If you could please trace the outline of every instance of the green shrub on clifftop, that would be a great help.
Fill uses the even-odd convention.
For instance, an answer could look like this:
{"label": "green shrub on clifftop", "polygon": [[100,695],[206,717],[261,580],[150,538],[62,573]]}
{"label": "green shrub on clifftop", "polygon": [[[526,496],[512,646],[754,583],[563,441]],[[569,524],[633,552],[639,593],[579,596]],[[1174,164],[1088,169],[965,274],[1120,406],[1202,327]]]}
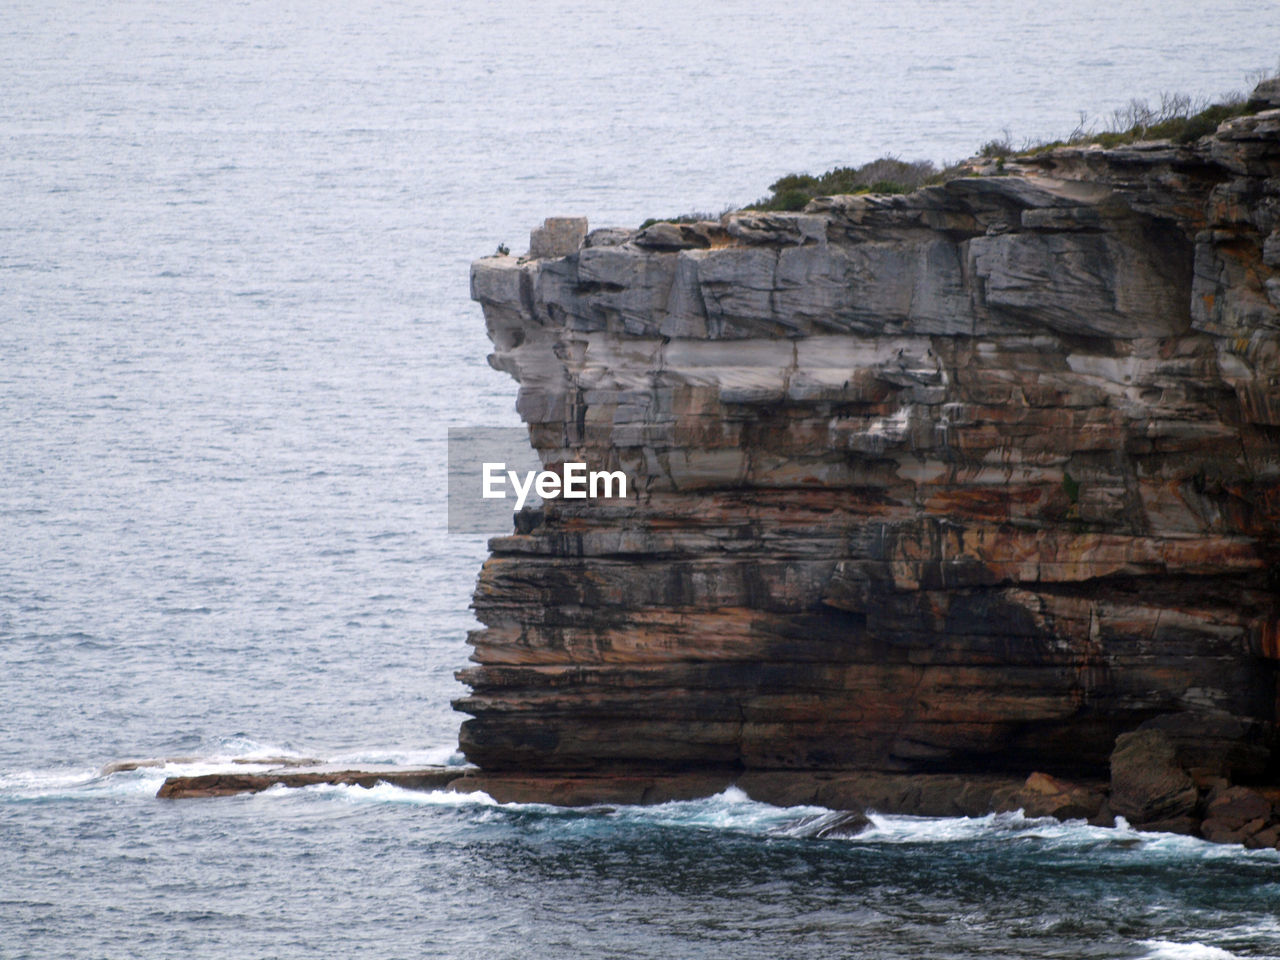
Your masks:
{"label": "green shrub on clifftop", "polygon": [[805,174],[789,174],[770,184],[771,195],[760,199],[745,209],[767,211],[799,211],[814,197],[847,194],[888,193],[907,193],[923,185],[939,173],[938,168],[930,161],[907,162],[892,156],[885,156],[858,167],[841,167],[830,170],[820,176]]}
{"label": "green shrub on clifftop", "polygon": [[[965,161],[940,167],[928,160],[904,161],[890,154],[860,166],[837,167],[817,177],[804,172],[785,175],[769,186],[770,194],[742,209],[762,211],[800,211],[816,197],[850,194],[899,194],[964,176],[1006,176],[1006,162],[1062,147],[1095,145],[1112,148],[1139,141],[1168,140],[1185,145],[1213,133],[1222,122],[1252,112],[1244,94],[1229,94],[1216,103],[1182,94],[1163,93],[1156,104],[1133,98],[1125,107],[1114,111],[1098,130],[1083,112],[1075,130],[1066,138],[1049,142],[1025,140],[1020,148],[1014,147],[1008,131],[982,145],[976,157],[995,162],[983,165]],[[1280,69],[1255,73],[1248,78],[1252,85],[1280,74]],[[691,222],[698,219],[717,219],[707,214],[694,214],[673,218],[671,222]],[[657,221],[647,220],[642,228]]]}
{"label": "green shrub on clifftop", "polygon": [[1027,144],[1014,154],[1027,155],[1041,153],[1064,146],[1084,146],[1096,144],[1108,149],[1143,141],[1168,140],[1180,144],[1188,144],[1213,133],[1224,121],[1253,112],[1242,94],[1232,94],[1213,104],[1184,95],[1164,93],[1156,105],[1144,100],[1133,99],[1125,107],[1114,111],[1102,129],[1086,128],[1085,118],[1066,139]]}

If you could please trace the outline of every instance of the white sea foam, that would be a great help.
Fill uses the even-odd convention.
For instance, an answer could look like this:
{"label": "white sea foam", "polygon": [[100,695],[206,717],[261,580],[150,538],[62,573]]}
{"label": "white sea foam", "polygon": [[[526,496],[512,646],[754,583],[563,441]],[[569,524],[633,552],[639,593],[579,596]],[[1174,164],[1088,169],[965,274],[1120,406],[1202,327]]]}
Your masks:
{"label": "white sea foam", "polygon": [[1142,960],[1236,960],[1238,955],[1221,948],[1197,942],[1183,943],[1161,940],[1144,941],[1142,945],[1151,950]]}
{"label": "white sea foam", "polygon": [[538,805],[514,804],[500,804],[489,795],[479,791],[466,793],[443,790],[424,791],[407,789],[390,783],[380,782],[371,787],[343,784],[316,784],[298,788],[293,788],[277,785],[257,795],[266,799],[286,798],[291,796],[328,797],[355,804],[399,804],[423,806],[464,807],[494,807],[501,806],[512,809],[530,808]]}
{"label": "white sea foam", "polygon": [[465,762],[454,746],[415,749],[402,747],[370,748],[329,756],[259,741],[240,734],[208,740],[194,755],[121,758],[96,766],[0,771],[0,802],[11,800],[74,799],[78,797],[152,797],[169,777],[192,777],[216,774],[261,773],[295,765],[316,764],[358,767],[375,763],[392,767],[457,766]]}
{"label": "white sea foam", "polygon": [[[990,814],[978,817],[928,817],[882,814],[869,810],[870,827],[855,835],[825,841],[860,844],[949,844],[982,842],[1035,842],[1049,849],[1104,851],[1115,856],[1184,862],[1242,858],[1242,856],[1280,858],[1275,851],[1245,851],[1239,846],[1212,844],[1194,837],[1136,832],[1121,820],[1116,828],[1092,826],[1082,820],[1060,821],[1050,818],[1028,818],[1020,811]],[[781,807],[752,800],[735,786],[710,797],[648,805],[605,804],[576,808],[534,803],[500,803],[483,792],[460,793],[447,790],[419,791],[381,782],[372,787],[340,784],[316,784],[301,788],[274,787],[258,795],[270,799],[294,797],[329,798],[353,804],[391,804],[450,807],[540,813],[565,818],[577,816],[598,817],[603,808],[615,819],[661,827],[710,830],[771,837],[789,837],[786,828],[802,818],[834,814],[838,811],[814,805]]]}
{"label": "white sea foam", "polygon": [[314,756],[291,747],[260,741],[244,734],[233,735],[214,738],[206,743],[205,749],[201,751],[212,757],[242,758],[265,757],[294,757],[301,758]]}
{"label": "white sea foam", "polygon": [[398,746],[366,748],[334,755],[328,758],[326,762],[332,764],[358,766],[364,764],[387,764],[407,767],[430,766],[465,766],[466,760],[454,745],[443,745],[425,749],[420,747]]}
{"label": "white sea foam", "polygon": [[48,795],[60,795],[70,789],[90,783],[97,777],[97,771],[92,768],[68,768],[64,769],[24,770],[0,772],[0,798],[9,797],[24,799],[36,798]]}

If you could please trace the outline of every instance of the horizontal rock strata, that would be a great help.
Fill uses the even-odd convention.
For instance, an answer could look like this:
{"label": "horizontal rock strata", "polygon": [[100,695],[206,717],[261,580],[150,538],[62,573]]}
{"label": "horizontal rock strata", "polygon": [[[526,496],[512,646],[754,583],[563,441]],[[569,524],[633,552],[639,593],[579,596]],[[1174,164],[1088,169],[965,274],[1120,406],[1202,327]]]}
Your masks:
{"label": "horizontal rock strata", "polygon": [[1253,112],[1195,144],[1063,149],[1011,165],[1012,175],[962,178],[905,196],[823,197],[798,214],[736,213],[714,222],[580,233],[561,222],[537,240],[539,258],[490,257],[473,264],[471,284],[495,348],[490,362],[519,382],[517,407],[547,468],[572,460],[626,472],[633,482],[626,501],[551,501],[493,542],[473,599],[478,620],[460,746],[486,774],[767,777],[781,771],[992,775],[1021,783],[1029,772],[1104,780],[1117,735],[1138,729],[1163,731],[1183,766],[1248,782],[1274,776],[1280,602],[1280,95],[1260,87]]}

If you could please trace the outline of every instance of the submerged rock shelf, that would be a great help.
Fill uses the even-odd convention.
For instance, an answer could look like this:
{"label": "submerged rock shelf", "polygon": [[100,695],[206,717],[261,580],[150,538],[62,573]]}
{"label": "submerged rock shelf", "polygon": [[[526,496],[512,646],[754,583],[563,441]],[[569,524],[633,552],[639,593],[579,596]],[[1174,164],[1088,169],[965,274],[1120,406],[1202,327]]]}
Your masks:
{"label": "submerged rock shelf", "polygon": [[475,593],[474,667],[464,671],[462,750],[488,776],[626,776],[638,770],[730,780],[785,772],[1000,776],[1021,784],[1029,772],[1103,781],[1119,734],[1151,729],[1168,738],[1181,768],[1229,782],[1274,782],[1280,617],[1280,85],[1272,80],[1255,91],[1252,112],[1194,144],[1061,149],[1008,164],[1005,175],[961,178],[905,196],[820,197],[799,214],[729,213],[721,221],[587,232],[582,221],[556,221],[534,234],[533,257],[490,256],[472,265],[472,288],[495,348],[490,362],[520,383],[517,408],[547,469],[571,460],[628,473],[633,490],[627,502],[554,500],[493,542]]}
{"label": "submerged rock shelf", "polygon": [[244,773],[217,773],[168,777],[158,790],[157,797],[163,799],[181,799],[215,797],[260,792],[276,786],[295,788],[320,784],[361,786],[367,788],[383,783],[415,790],[443,789],[467,771],[456,767],[367,767],[356,769],[328,766],[290,767],[262,772]]}

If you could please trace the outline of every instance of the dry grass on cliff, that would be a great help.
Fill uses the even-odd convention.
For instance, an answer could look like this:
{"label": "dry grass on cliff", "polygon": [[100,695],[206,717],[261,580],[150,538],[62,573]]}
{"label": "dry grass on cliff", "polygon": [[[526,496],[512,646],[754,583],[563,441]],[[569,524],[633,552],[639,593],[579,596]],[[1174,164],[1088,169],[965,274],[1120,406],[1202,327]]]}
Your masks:
{"label": "dry grass on cliff", "polygon": [[[1165,93],[1155,103],[1135,98],[1099,125],[1083,114],[1075,130],[1065,138],[1051,141],[1024,141],[1019,147],[1013,144],[1009,135],[983,144],[976,156],[996,160],[1001,169],[1005,158],[1031,155],[1060,147],[1096,144],[1109,148],[1145,140],[1166,140],[1186,144],[1213,133],[1223,121],[1249,112],[1245,96],[1237,93],[1213,103],[1186,95]],[[929,160],[906,162],[890,154],[858,167],[838,167],[819,176],[790,173],[771,184],[769,194],[744,209],[766,211],[798,211],[816,197],[840,194],[905,194],[922,186],[939,183],[966,173],[966,163],[939,167]]]}
{"label": "dry grass on cliff", "polygon": [[1188,144],[1213,133],[1223,121],[1251,112],[1246,97],[1238,92],[1213,102],[1178,93],[1162,93],[1157,102],[1134,98],[1124,107],[1113,111],[1110,117],[1099,125],[1083,113],[1075,130],[1065,138],[1051,141],[1029,141],[1016,148],[1006,138],[989,142],[980,149],[979,156],[990,158],[1030,155],[1065,146],[1099,145],[1107,149],[1142,141],[1168,140],[1180,144]]}
{"label": "dry grass on cliff", "polygon": [[[1162,93],[1155,102],[1136,98],[1099,121],[1082,112],[1077,126],[1067,137],[1050,141],[1025,140],[1016,146],[1009,132],[982,145],[975,157],[995,161],[996,174],[1002,172],[1006,158],[1033,155],[1061,147],[1097,145],[1110,149],[1139,141],[1166,140],[1185,145],[1213,133],[1223,121],[1252,112],[1246,95],[1237,91],[1212,101],[1178,93]],[[817,197],[844,194],[900,194],[961,176],[976,175],[971,160],[940,166],[929,160],[906,161],[889,154],[859,166],[838,167],[819,175],[791,172],[769,186],[770,194],[741,209],[761,211],[799,211]],[[676,217],[647,219],[640,229],[664,219],[679,223],[719,219],[738,208],[730,207],[718,214],[695,212]],[[1280,76],[1280,68],[1258,71],[1246,76],[1250,89],[1265,80]]]}
{"label": "dry grass on cliff", "polygon": [[[1251,112],[1246,95],[1236,92],[1211,100],[1177,93],[1162,93],[1155,102],[1135,98],[1103,120],[1094,120],[1082,112],[1078,125],[1066,138],[1050,141],[1025,141],[1016,147],[1008,133],[981,146],[976,156],[996,161],[1000,171],[1006,158],[1031,155],[1064,146],[1099,145],[1108,149],[1139,141],[1168,140],[1185,145],[1213,133],[1223,121]],[[884,194],[907,193],[919,187],[970,174],[971,164],[964,162],[940,167],[929,160],[905,161],[890,154],[860,166],[835,168],[817,177],[803,172],[788,174],[770,185],[770,194],[743,208],[762,211],[798,211],[816,197],[840,194]],[[1250,87],[1280,74],[1279,68],[1271,71],[1259,71],[1245,77]]]}
{"label": "dry grass on cliff", "polygon": [[[1140,141],[1168,139],[1178,143],[1188,143],[1214,132],[1223,121],[1249,112],[1246,95],[1234,92],[1213,103],[1184,94],[1162,93],[1156,103],[1134,98],[1125,107],[1115,110],[1101,125],[1082,112],[1076,129],[1065,138],[1049,141],[1027,139],[1015,147],[1007,130],[1001,138],[984,142],[974,157],[996,161],[1002,171],[1005,158],[1032,155],[1065,146],[1099,145],[1109,148]],[[907,161],[889,154],[859,166],[835,168],[817,176],[806,173],[790,173],[770,184],[770,194],[742,207],[729,206],[718,214],[699,210],[667,218],[650,218],[641,223],[640,230],[658,222],[687,223],[715,220],[737,210],[769,211],[800,211],[812,200],[821,196],[875,194],[902,194],[962,176],[974,175],[971,160],[940,166],[929,160]],[[1258,79],[1265,79],[1272,74],[1262,73]]]}

